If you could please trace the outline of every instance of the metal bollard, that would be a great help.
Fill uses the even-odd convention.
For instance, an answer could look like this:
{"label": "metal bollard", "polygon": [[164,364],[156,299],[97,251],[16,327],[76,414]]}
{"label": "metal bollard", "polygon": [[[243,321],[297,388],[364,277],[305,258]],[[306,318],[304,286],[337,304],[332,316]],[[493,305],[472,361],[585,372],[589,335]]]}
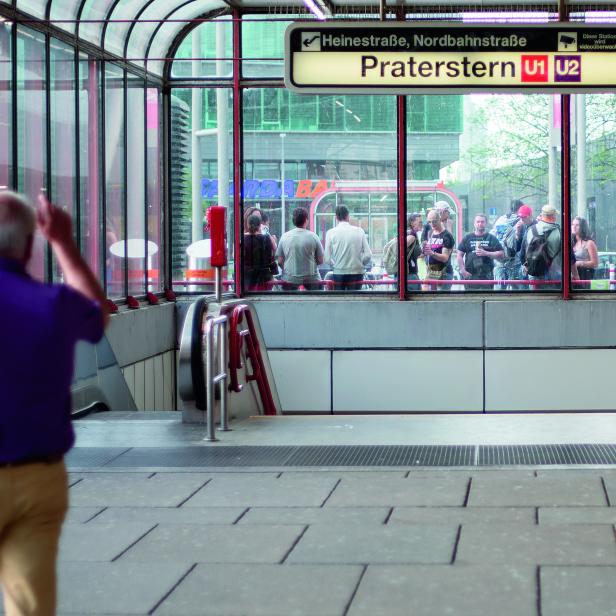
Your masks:
{"label": "metal bollard", "polygon": [[216,302],[220,304],[222,300],[223,289],[222,272],[222,267],[216,265],[215,270],[215,285],[214,290],[215,292]]}
{"label": "metal bollard", "polygon": [[[220,400],[221,422],[221,429],[228,429],[227,404],[227,389],[226,385],[227,375],[226,357],[227,353],[227,334],[226,330],[227,318],[224,314],[217,317],[207,317],[205,326],[206,368],[206,435],[204,440],[213,442],[218,440],[215,435],[214,414],[214,406],[215,400],[214,391],[217,384],[221,383]],[[219,373],[214,376],[214,339],[213,335],[215,326],[219,331]]]}

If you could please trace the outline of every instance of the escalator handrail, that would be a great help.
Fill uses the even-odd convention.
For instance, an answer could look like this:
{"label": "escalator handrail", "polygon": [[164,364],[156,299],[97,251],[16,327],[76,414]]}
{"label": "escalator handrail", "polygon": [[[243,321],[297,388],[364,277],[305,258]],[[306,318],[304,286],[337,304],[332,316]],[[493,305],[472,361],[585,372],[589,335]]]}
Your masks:
{"label": "escalator handrail", "polygon": [[[238,372],[243,366],[241,359],[242,344],[245,339],[247,356],[250,360],[252,370],[251,374],[246,373],[246,381],[256,380],[263,407],[264,415],[277,415],[276,406],[274,402],[258,340],[249,304],[239,304],[233,308],[230,321],[229,336],[229,348],[230,352],[229,361],[230,382],[229,387],[230,391],[239,392],[243,389],[239,381]],[[247,329],[239,329],[245,317]]]}

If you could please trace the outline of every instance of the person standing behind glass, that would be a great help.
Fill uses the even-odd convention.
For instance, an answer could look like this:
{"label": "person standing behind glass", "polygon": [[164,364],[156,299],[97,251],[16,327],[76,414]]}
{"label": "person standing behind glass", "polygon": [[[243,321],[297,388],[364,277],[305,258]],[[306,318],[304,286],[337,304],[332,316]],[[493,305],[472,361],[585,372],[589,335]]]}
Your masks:
{"label": "person standing behind glass", "polygon": [[[423,226],[423,222],[421,214],[417,212],[413,212],[408,219],[407,244],[407,250],[408,254],[407,258],[408,266],[408,280],[419,280],[418,261],[422,256],[422,251],[420,242],[420,238]],[[413,291],[417,291],[421,288],[419,284],[409,283],[407,289]]]}
{"label": "person standing behind glass", "polygon": [[337,225],[326,232],[324,261],[332,266],[334,286],[334,290],[348,290],[355,291],[360,290],[364,275],[364,268],[371,262],[372,254],[365,233],[360,227],[352,226],[349,222],[349,212],[347,207],[343,205],[338,205],[335,210]]}
{"label": "person standing behind glass", "polygon": [[[497,238],[486,230],[487,218],[485,214],[477,214],[474,219],[474,232],[467,234],[458,245],[457,258],[460,273],[463,279],[484,281],[493,279],[494,260],[503,258],[503,249]],[[491,285],[484,288],[493,289]]]}
{"label": "person standing behind glass", "polygon": [[262,291],[269,290],[271,286],[269,283],[273,278],[272,271],[272,265],[274,261],[274,254],[270,237],[261,233],[261,216],[255,213],[246,218],[248,232],[243,235],[243,254],[244,272],[246,287],[247,291]]}
{"label": "person standing behind glass", "polygon": [[572,224],[572,241],[579,278],[582,280],[589,280],[594,279],[597,266],[598,266],[598,254],[596,245],[591,236],[590,230],[587,220],[578,216],[573,219]]}
{"label": "person standing behind glass", "polygon": [[[453,230],[454,228],[452,219],[450,217],[450,207],[446,201],[437,201],[434,206],[435,207],[428,210],[427,223],[422,229],[421,236],[421,242],[423,246],[431,233],[430,212],[435,211],[438,215],[441,222],[441,228],[450,233],[453,240]],[[446,275],[442,278],[450,279],[454,279],[454,272],[451,260],[449,260],[446,267]],[[454,238],[453,243],[455,249],[455,240]],[[428,263],[428,259],[426,259],[426,266]]]}
{"label": "person standing behind glass", "polygon": [[[562,267],[562,243],[560,227],[557,223],[558,211],[552,206],[547,204],[542,207],[540,215],[536,223],[529,226],[523,244],[521,257],[524,270],[528,275],[529,280],[559,281],[561,277]],[[535,254],[533,248],[544,241],[546,245],[545,255],[541,250],[541,255]],[[532,289],[556,289],[557,285],[531,285]],[[541,241],[538,236],[545,236]]]}
{"label": "person standing behind glass", "polygon": [[301,284],[307,290],[321,290],[321,281],[317,266],[323,263],[323,248],[320,240],[316,234],[306,228],[308,221],[308,211],[302,207],[296,207],[292,215],[295,228],[284,233],[281,237],[277,247],[276,256],[278,263],[282,269],[283,290],[297,290]]}
{"label": "person standing behind glass", "polygon": [[[441,221],[440,214],[435,210],[431,210],[428,214],[427,221],[430,226],[426,241],[423,244],[422,248],[427,268],[427,279],[432,280],[449,280],[453,279],[453,272],[450,261],[455,242],[451,233],[445,229]],[[439,285],[436,290],[449,290],[450,285]]]}

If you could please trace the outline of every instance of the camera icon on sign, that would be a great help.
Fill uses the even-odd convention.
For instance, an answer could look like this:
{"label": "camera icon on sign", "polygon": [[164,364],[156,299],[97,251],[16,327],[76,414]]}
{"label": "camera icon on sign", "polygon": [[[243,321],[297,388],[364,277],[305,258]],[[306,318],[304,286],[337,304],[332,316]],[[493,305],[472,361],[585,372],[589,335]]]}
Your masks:
{"label": "camera icon on sign", "polygon": [[577,51],[577,32],[559,32],[558,35],[558,51]]}

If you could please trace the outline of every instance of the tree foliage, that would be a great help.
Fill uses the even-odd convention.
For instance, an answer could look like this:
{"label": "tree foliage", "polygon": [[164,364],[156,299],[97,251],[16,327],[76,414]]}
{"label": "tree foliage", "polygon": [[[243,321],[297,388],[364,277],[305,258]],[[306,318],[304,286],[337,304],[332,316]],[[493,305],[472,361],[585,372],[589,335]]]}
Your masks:
{"label": "tree foliage", "polygon": [[472,183],[485,194],[506,187],[511,194],[527,199],[533,198],[540,202],[545,199],[547,188],[548,153],[550,140],[549,121],[549,106],[552,97],[545,95],[516,95],[498,96],[481,97],[472,107],[471,113],[466,117],[466,128],[470,135],[470,145],[463,154],[464,163],[471,169]]}

